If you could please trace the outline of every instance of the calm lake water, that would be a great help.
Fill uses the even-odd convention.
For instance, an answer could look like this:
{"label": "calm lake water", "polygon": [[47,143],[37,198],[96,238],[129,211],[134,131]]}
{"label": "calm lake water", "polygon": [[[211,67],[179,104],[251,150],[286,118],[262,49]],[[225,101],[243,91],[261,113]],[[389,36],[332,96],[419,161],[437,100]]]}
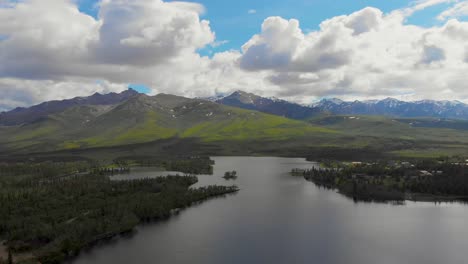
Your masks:
{"label": "calm lake water", "polygon": [[[136,263],[141,264],[214,263],[312,263],[325,264],[329,263],[364,264],[457,264],[468,263],[468,205],[458,204],[441,204],[408,202],[404,205],[357,203],[333,191],[319,189],[313,183],[305,181],[302,177],[293,177],[287,174],[293,168],[309,168],[315,164],[298,158],[250,157],[215,157],[214,176],[200,176],[198,186],[210,184],[238,185],[241,190],[236,194],[210,200],[187,209],[166,221],[139,227],[134,235],[116,240],[85,252],[71,263],[76,264],[121,264]],[[221,178],[227,170],[237,170],[239,178],[228,182]],[[145,170],[125,177],[151,176],[151,171]]]}

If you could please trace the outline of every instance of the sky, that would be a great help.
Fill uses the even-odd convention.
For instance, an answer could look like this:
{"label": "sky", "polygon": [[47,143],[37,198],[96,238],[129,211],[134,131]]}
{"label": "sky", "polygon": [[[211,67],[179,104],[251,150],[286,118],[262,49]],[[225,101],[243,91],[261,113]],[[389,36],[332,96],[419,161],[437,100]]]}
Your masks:
{"label": "sky", "polygon": [[468,1],[456,0],[421,0],[407,1],[357,0],[347,1],[303,0],[248,0],[230,1],[208,0],[200,1],[121,0],[0,0],[0,111],[37,104],[44,101],[84,96],[96,93],[120,92],[130,87],[147,94],[168,93],[191,97],[204,97],[228,94],[239,89],[265,96],[273,96],[307,105],[319,99],[335,97],[347,100],[376,99],[391,97],[403,100],[457,100],[468,102]]}

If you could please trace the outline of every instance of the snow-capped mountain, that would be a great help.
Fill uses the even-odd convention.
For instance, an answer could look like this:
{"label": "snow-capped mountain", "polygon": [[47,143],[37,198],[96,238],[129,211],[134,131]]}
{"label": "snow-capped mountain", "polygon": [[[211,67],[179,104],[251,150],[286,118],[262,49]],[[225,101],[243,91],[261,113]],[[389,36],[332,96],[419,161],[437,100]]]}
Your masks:
{"label": "snow-capped mountain", "polygon": [[327,111],[333,114],[378,115],[400,117],[428,117],[445,118],[468,119],[468,105],[458,101],[442,101],[426,100],[411,102],[402,101],[392,98],[387,98],[382,100],[360,101],[347,102],[343,101],[330,100],[326,99],[315,105],[314,107],[318,107],[321,111]]}
{"label": "snow-capped mountain", "polygon": [[294,119],[303,119],[314,115],[318,113],[317,109],[301,105],[276,98],[268,98],[259,96],[254,94],[241,91],[236,91],[230,95],[222,98],[216,101],[221,104],[236,107],[252,110],[256,110],[262,112],[286,117]]}
{"label": "snow-capped mountain", "polygon": [[216,100],[216,102],[227,105],[283,116],[296,119],[304,119],[322,113],[345,115],[378,115],[398,117],[428,117],[458,119],[464,119],[468,120],[468,105],[458,101],[444,101],[424,100],[412,102],[401,101],[393,98],[387,98],[382,100],[350,101],[344,101],[336,98],[324,99],[309,106],[305,106],[274,98],[266,98],[254,94],[241,91],[237,91],[230,95]]}

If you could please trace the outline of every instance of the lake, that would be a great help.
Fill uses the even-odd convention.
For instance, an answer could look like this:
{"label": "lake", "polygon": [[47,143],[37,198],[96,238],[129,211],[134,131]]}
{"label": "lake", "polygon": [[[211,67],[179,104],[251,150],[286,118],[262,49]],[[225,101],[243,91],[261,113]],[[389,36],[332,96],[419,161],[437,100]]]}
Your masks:
{"label": "lake", "polygon": [[[237,185],[241,190],[236,194],[210,200],[186,209],[167,220],[139,227],[134,235],[103,244],[83,253],[70,263],[77,264],[126,264],[130,263],[147,264],[161,263],[165,264],[190,263],[305,263],[388,264],[409,263],[413,264],[468,263],[468,206],[460,203],[445,203],[441,204],[410,202],[400,205],[369,203],[357,203],[333,191],[321,189],[299,177],[293,177],[288,174],[292,168],[309,168],[317,164],[298,158],[255,157],[215,157],[214,175],[201,175],[195,187],[212,184]],[[222,178],[225,171],[237,170],[238,178],[234,181],[227,181]],[[150,169],[118,177],[144,177],[153,175]]]}

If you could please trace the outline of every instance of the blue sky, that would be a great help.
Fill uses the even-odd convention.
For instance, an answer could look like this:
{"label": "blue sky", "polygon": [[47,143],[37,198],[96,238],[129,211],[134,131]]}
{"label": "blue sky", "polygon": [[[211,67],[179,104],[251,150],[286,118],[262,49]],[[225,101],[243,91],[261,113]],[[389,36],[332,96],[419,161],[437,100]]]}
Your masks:
{"label": "blue sky", "polygon": [[[224,44],[217,47],[207,47],[199,52],[203,55],[209,55],[216,52],[233,49],[238,49],[255,34],[259,33],[261,25],[265,18],[272,16],[280,16],[287,19],[294,18],[299,20],[304,30],[316,30],[321,22],[335,16],[350,14],[363,8],[369,6],[378,8],[385,13],[406,7],[412,1],[402,0],[358,0],[333,2],[326,0],[290,0],[286,1],[278,0],[240,0],[234,1],[203,0],[199,1],[188,1],[202,4],[206,8],[206,12],[200,18],[209,20],[212,30],[216,33],[217,41],[225,41]],[[428,27],[435,25],[439,25],[443,22],[437,20],[436,16],[449,7],[449,4],[440,4],[422,10],[409,17],[407,23]],[[96,6],[97,0],[77,0],[81,11],[91,15],[97,17],[98,10]],[[249,12],[249,10],[254,10],[254,12]]]}

